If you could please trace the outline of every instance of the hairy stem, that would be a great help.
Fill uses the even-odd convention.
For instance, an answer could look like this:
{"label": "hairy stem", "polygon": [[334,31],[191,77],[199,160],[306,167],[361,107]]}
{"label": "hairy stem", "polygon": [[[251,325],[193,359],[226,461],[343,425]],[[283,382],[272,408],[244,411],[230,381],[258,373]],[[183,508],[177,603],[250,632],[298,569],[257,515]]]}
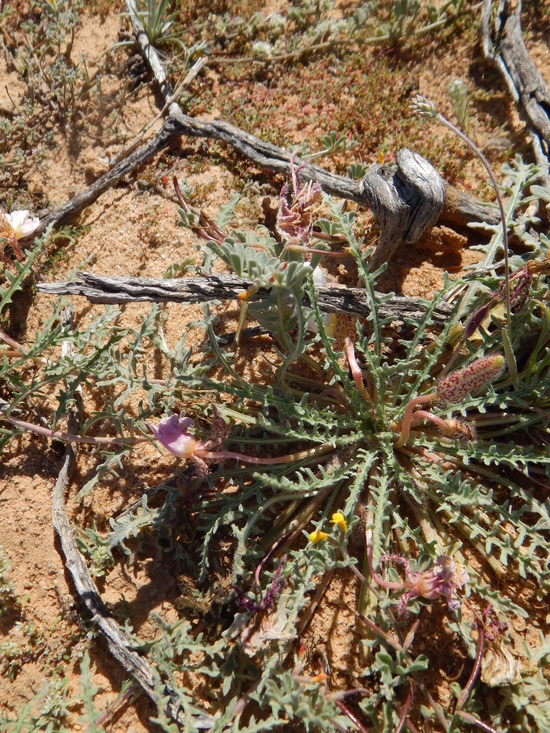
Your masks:
{"label": "hairy stem", "polygon": [[81,443],[95,445],[108,445],[112,444],[117,445],[132,443],[146,442],[146,438],[120,437],[97,437],[81,436],[74,434],[61,431],[56,431],[8,416],[0,416],[0,419],[5,420],[15,426],[36,434],[68,443]]}
{"label": "hairy stem", "polygon": [[321,455],[334,449],[332,444],[326,443],[316,447],[288,455],[269,458],[263,458],[251,456],[236,452],[230,451],[217,451],[195,450],[194,455],[200,458],[215,460],[225,460],[234,459],[246,463],[257,465],[265,465],[284,464],[299,460]]}
{"label": "hairy stem", "polygon": [[428,394],[420,395],[408,402],[401,425],[401,435],[396,444],[397,447],[403,447],[408,440],[410,435],[411,422],[413,411],[417,405],[434,401],[438,396],[438,392]]}

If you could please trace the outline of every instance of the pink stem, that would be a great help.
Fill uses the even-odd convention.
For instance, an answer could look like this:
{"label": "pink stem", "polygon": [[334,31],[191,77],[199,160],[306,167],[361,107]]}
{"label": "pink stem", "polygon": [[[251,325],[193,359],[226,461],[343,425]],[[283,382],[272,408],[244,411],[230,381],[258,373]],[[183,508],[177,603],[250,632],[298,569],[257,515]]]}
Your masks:
{"label": "pink stem", "polygon": [[420,404],[434,401],[438,396],[437,392],[418,396],[410,401],[407,405],[403,418],[400,437],[396,444],[397,447],[402,447],[407,441],[410,435],[410,431],[412,414],[415,407]]}
{"label": "pink stem", "polygon": [[398,651],[403,651],[403,647],[398,642],[393,639],[381,629],[373,622],[369,619],[363,615],[355,611],[355,615],[367,626],[373,631],[378,634],[385,639],[388,644]]}
{"label": "pink stem", "polygon": [[0,330],[0,339],[1,339],[10,346],[18,351],[21,355],[25,355],[25,351],[23,347],[16,341],[9,336],[3,331]]}
{"label": "pink stem", "polygon": [[350,338],[346,336],[345,343],[346,353],[348,361],[354,382],[358,391],[365,400],[371,402],[371,398],[363,383],[363,376],[356,359],[354,345]]}
{"label": "pink stem", "polygon": [[394,589],[396,590],[409,589],[413,588],[415,584],[408,581],[402,581],[396,582],[386,581],[375,572],[373,565],[373,558],[372,535],[371,529],[366,531],[366,546],[369,569],[372,579],[380,586],[387,589]]}
{"label": "pink stem", "polygon": [[461,694],[457,703],[456,710],[459,711],[464,705],[466,703],[481,669],[482,659],[485,647],[485,633],[482,624],[478,623],[478,638],[476,658],[468,681]]}
{"label": "pink stem", "polygon": [[90,437],[73,434],[60,431],[56,431],[21,420],[6,416],[0,416],[0,419],[5,420],[15,426],[34,433],[53,439],[69,442],[91,444],[93,445],[98,444],[106,445],[145,442],[145,438],[133,438],[129,437],[125,438],[119,437],[112,438],[108,437]]}
{"label": "pink stem", "polygon": [[401,733],[401,732],[406,724],[409,711],[411,707],[413,699],[415,687],[414,681],[410,681],[410,692],[405,704],[401,713],[401,717],[398,725],[394,733]]}
{"label": "pink stem", "polygon": [[446,421],[430,412],[423,410],[418,410],[411,416],[411,425],[422,419],[428,420],[432,422],[444,431],[447,426]]}
{"label": "pink stem", "polygon": [[340,709],[352,722],[355,726],[359,729],[360,733],[370,733],[370,729],[366,728],[356,715],[350,711],[348,707],[340,700],[334,700],[334,702]]}
{"label": "pink stem", "polygon": [[323,454],[333,449],[332,444],[323,444],[318,447],[288,455],[270,458],[264,458],[249,456],[240,453],[229,451],[217,451],[195,450],[193,455],[203,459],[219,460],[222,459],[234,459],[246,463],[257,465],[269,465],[289,463],[293,461]]}

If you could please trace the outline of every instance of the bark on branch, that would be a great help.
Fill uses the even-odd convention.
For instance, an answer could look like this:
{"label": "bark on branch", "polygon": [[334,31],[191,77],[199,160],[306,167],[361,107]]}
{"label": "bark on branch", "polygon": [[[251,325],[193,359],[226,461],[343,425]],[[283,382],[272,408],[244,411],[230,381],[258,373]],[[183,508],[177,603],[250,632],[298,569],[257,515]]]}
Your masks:
{"label": "bark on branch", "polygon": [[[147,661],[132,648],[132,642],[119,627],[117,622],[110,616],[102,601],[97,588],[89,573],[88,569],[75,541],[73,531],[65,510],[64,494],[75,460],[74,448],[69,444],[66,450],[63,464],[54,489],[52,503],[52,519],[54,530],[59,536],[65,560],[65,566],[71,575],[78,595],[90,614],[93,622],[99,629],[105,639],[111,654],[138,683],[156,705],[160,701],[155,682],[155,676]],[[183,726],[188,724],[187,713],[183,711],[177,701],[177,693],[166,686],[161,692],[169,699],[167,708],[170,715]],[[215,718],[197,709],[192,714],[192,721],[197,728],[207,730],[213,727]]]}
{"label": "bark on branch", "polygon": [[[207,276],[198,278],[158,279],[122,277],[112,276],[108,277],[82,272],[74,282],[37,283],[38,290],[51,295],[76,295],[86,297],[91,303],[118,304],[140,301],[159,302],[199,303],[214,300],[233,300],[250,287],[251,281],[231,275]],[[364,290],[359,288],[332,287],[318,289],[318,307],[325,312],[332,312],[361,317],[370,316],[371,309]],[[416,299],[394,295],[380,305],[380,316],[402,322],[406,320],[421,321],[427,309]],[[452,308],[447,303],[440,303],[435,308],[432,317],[435,325],[441,327],[448,321]],[[268,296],[269,290],[262,288],[249,300],[260,300]],[[306,307],[311,305],[308,297],[304,296],[303,303]]]}
{"label": "bark on branch", "polygon": [[541,167],[543,171],[542,177],[546,186],[550,186],[549,164],[550,118],[550,88],[530,56],[522,36],[521,16],[522,4],[521,0],[501,0],[494,21],[494,39],[491,33],[491,18],[492,0],[484,0],[481,23],[481,32],[485,57],[494,62],[501,74],[515,103],[531,128],[532,142],[536,161]]}

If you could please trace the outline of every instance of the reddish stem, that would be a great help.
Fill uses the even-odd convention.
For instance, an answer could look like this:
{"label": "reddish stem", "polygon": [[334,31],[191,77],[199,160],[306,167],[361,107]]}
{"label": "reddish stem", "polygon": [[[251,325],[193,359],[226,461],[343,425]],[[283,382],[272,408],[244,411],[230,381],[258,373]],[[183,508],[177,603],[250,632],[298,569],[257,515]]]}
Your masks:
{"label": "reddish stem", "polygon": [[373,631],[377,634],[381,636],[385,641],[397,651],[403,651],[401,644],[393,639],[372,621],[363,615],[355,611],[355,615],[367,626]]}
{"label": "reddish stem", "polygon": [[413,681],[411,681],[410,686],[410,692],[403,708],[400,720],[396,729],[395,728],[395,733],[401,733],[407,721],[407,717],[412,704],[415,689],[415,685]]}
{"label": "reddish stem", "polygon": [[404,414],[401,427],[401,435],[396,444],[397,447],[403,447],[409,438],[410,434],[411,421],[414,408],[418,405],[421,404],[434,401],[438,396],[438,392],[420,395],[409,401]]}
{"label": "reddish stem", "polygon": [[345,342],[346,353],[353,379],[357,390],[365,400],[371,402],[371,398],[367,390],[364,385],[362,372],[357,362],[353,343],[349,337],[346,337]]}
{"label": "reddish stem", "polygon": [[0,330],[0,339],[1,339],[10,346],[18,351],[21,355],[25,356],[25,351],[23,347],[16,341],[9,336],[3,331]]}
{"label": "reddish stem", "polygon": [[339,700],[334,700],[335,703],[340,709],[353,723],[357,727],[361,733],[370,733],[369,729],[364,726],[354,713],[352,713],[349,709],[344,703]]}
{"label": "reddish stem", "polygon": [[101,437],[97,437],[81,436],[74,434],[61,431],[56,431],[21,420],[7,416],[0,416],[0,420],[5,420],[15,426],[42,436],[67,442],[81,443],[94,445],[99,444],[103,445],[147,442],[145,438]]}
{"label": "reddish stem", "polygon": [[428,411],[422,410],[418,410],[413,413],[411,420],[411,426],[417,422],[423,419],[427,420],[433,423],[443,431],[446,429],[447,425],[446,421],[440,417]]}
{"label": "reddish stem", "polygon": [[413,582],[407,581],[401,581],[397,582],[385,581],[382,577],[378,575],[374,569],[373,562],[372,534],[369,529],[366,533],[366,547],[369,569],[372,579],[381,587],[388,589],[398,590],[407,589],[411,589],[416,586]]}
{"label": "reddish stem", "polygon": [[229,451],[219,451],[195,450],[193,455],[203,459],[217,460],[232,459],[246,463],[257,465],[268,465],[283,464],[298,460],[320,455],[334,449],[331,444],[323,444],[318,447],[288,455],[270,458],[264,458],[249,456],[241,453]]}
{"label": "reddish stem", "polygon": [[458,713],[459,717],[471,724],[476,726],[487,733],[498,733],[495,729],[482,721],[476,718],[471,714],[461,710]]}
{"label": "reddish stem", "polygon": [[478,631],[477,652],[474,666],[467,683],[462,692],[457,703],[456,708],[459,712],[466,702],[471,692],[477,678],[480,672],[485,643],[485,633],[482,625],[478,623]]}

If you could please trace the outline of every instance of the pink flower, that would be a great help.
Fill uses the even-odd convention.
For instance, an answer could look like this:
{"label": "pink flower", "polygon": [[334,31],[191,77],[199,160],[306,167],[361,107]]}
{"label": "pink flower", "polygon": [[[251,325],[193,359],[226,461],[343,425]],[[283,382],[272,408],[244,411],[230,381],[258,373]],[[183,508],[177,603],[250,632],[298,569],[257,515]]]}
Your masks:
{"label": "pink flower", "polygon": [[438,557],[433,566],[425,571],[412,575],[411,580],[414,584],[413,588],[406,594],[411,598],[419,596],[432,601],[440,596],[445,596],[449,609],[454,610],[460,607],[460,603],[457,596],[457,590],[461,589],[469,580],[468,574],[463,566],[455,562],[453,558],[444,555]]}
{"label": "pink flower", "polygon": [[161,420],[157,427],[150,422],[147,425],[157,440],[170,452],[180,458],[192,460],[195,464],[199,475],[206,476],[208,472],[208,467],[204,459],[212,461],[220,461],[227,457],[234,457],[234,455],[219,450],[231,431],[219,414],[216,407],[212,404],[212,430],[210,438],[204,441],[196,439],[187,432],[195,423],[190,417],[181,418],[174,414]]}
{"label": "pink flower", "polygon": [[227,440],[230,432],[230,426],[225,423],[215,405],[212,405],[212,427],[210,437],[205,440],[198,440],[188,433],[188,429],[195,423],[190,417],[180,418],[176,415],[165,418],[156,426],[151,423],[146,423],[154,436],[166,449],[179,458],[188,459],[195,463],[197,473],[201,478],[208,474],[208,465],[206,461],[218,463],[227,460],[235,460],[256,465],[271,465],[287,463],[314,455],[327,453],[334,447],[329,443],[323,444],[316,448],[291,454],[269,458],[247,455],[237,452],[222,450],[223,443]]}
{"label": "pink flower", "polygon": [[170,452],[178,457],[186,459],[191,458],[197,446],[197,440],[186,431],[195,423],[190,417],[180,418],[175,414],[169,417],[162,419],[157,427],[151,423],[146,423],[157,440]]}
{"label": "pink flower", "polygon": [[457,593],[469,580],[468,574],[463,566],[450,557],[442,555],[437,558],[433,566],[422,572],[413,572],[408,559],[396,554],[385,555],[380,558],[380,562],[389,562],[400,565],[405,569],[406,581],[385,581],[373,568],[372,530],[368,530],[366,534],[367,548],[367,557],[372,578],[379,586],[392,590],[406,590],[399,600],[398,607],[399,615],[404,616],[408,614],[407,604],[411,600],[420,596],[429,600],[434,600],[441,596],[445,597],[450,610],[456,610],[460,605]]}
{"label": "pink flower", "polygon": [[290,166],[292,178],[292,192],[290,206],[286,196],[288,187],[285,183],[280,195],[276,226],[277,230],[287,245],[308,245],[313,223],[313,214],[322,198],[322,194],[320,186],[312,181],[302,184],[299,178],[299,171],[294,166],[294,158],[297,153],[293,153],[290,160]]}

